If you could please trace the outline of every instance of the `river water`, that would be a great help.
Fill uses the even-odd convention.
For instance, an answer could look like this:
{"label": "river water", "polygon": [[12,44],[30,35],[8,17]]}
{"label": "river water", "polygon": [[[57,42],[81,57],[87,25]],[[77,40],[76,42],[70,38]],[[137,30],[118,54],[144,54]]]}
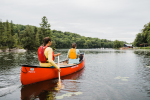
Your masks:
{"label": "river water", "polygon": [[[57,92],[55,89],[57,86],[58,79],[49,80],[29,85],[23,86],[20,81],[21,66],[22,64],[37,65],[39,64],[38,59],[37,53],[33,51],[30,51],[22,53],[0,53],[0,100],[150,100],[150,50],[125,50],[103,49],[80,49],[80,52],[85,52],[85,67],[81,70],[73,74],[66,76],[60,78],[65,88]],[[61,53],[60,60],[65,59],[67,54],[67,49],[59,49],[54,52],[57,53]],[[54,61],[57,62],[57,57]]]}

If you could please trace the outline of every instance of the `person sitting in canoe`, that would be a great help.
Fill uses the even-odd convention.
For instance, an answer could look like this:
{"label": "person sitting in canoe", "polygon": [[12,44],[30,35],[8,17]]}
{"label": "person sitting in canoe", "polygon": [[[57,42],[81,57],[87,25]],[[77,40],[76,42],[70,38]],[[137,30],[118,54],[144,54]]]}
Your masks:
{"label": "person sitting in canoe", "polygon": [[68,50],[67,58],[69,58],[69,60],[68,64],[78,64],[79,62],[79,56],[80,52],[77,48],[76,50],[77,47],[76,43],[72,43],[72,48]]}
{"label": "person sitting in canoe", "polygon": [[38,50],[38,57],[40,62],[40,66],[43,67],[54,67],[58,69],[58,71],[60,71],[59,67],[56,65],[54,61],[55,57],[55,56],[59,56],[60,54],[61,53],[54,54],[53,49],[49,46],[51,46],[51,39],[49,37],[45,37],[43,41],[43,46],[40,46]]}

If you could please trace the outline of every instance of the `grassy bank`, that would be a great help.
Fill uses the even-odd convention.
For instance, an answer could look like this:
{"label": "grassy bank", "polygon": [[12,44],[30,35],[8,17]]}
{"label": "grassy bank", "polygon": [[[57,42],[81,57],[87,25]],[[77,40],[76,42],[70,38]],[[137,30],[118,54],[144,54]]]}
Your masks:
{"label": "grassy bank", "polygon": [[150,47],[137,47],[140,49],[150,49]]}

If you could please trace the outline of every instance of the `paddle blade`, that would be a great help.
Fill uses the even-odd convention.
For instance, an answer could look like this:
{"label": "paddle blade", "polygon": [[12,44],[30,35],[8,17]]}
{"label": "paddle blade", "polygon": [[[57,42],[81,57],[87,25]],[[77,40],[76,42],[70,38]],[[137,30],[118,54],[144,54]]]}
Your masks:
{"label": "paddle blade", "polygon": [[64,89],[64,86],[61,81],[58,81],[57,86],[55,89],[56,90]]}

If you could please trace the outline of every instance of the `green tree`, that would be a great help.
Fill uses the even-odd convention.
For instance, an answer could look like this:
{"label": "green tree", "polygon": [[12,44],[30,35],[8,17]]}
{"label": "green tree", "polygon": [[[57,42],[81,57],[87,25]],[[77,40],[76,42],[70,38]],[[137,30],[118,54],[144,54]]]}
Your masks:
{"label": "green tree", "polygon": [[[54,48],[70,48],[72,43],[75,42],[77,43],[77,47],[80,48],[98,48],[102,47],[109,48],[115,47],[114,42],[106,39],[91,38],[91,37],[80,36],[79,34],[68,32],[63,32],[59,30],[52,30],[50,29],[50,25],[48,22],[47,18],[45,16],[42,18],[42,22],[40,24],[41,27],[39,27],[28,25],[13,24],[12,20],[11,23],[8,23],[8,21],[2,23],[1,21],[0,24],[0,38],[1,46],[14,47],[22,46],[26,49],[31,50],[36,49],[40,46],[39,45],[43,44],[43,38],[45,37],[49,37],[52,39],[52,43],[51,47]],[[142,32],[142,37],[146,37],[143,39],[147,39],[146,41],[150,44],[149,24],[146,24]],[[122,41],[118,41],[121,43],[118,45],[122,45],[123,42]]]}
{"label": "green tree", "polygon": [[150,46],[150,31],[148,31],[148,34],[147,41]]}
{"label": "green tree", "polygon": [[138,33],[136,36],[135,41],[134,39],[133,45],[139,47],[141,43],[142,45],[143,41],[143,37],[142,33]]}
{"label": "green tree", "polygon": [[21,40],[20,31],[19,29],[17,33],[18,39],[18,44],[21,44]]}
{"label": "green tree", "polygon": [[7,47],[9,48],[13,48],[14,44],[14,39],[11,34],[10,25],[7,19],[5,26],[4,39],[5,42]]}
{"label": "green tree", "polygon": [[[84,45],[83,45],[85,42],[84,38],[82,37],[80,38],[76,41],[78,49],[79,48],[83,48]],[[70,42],[70,44],[71,44],[71,43]]]}
{"label": "green tree", "polygon": [[40,45],[39,36],[39,32],[37,30],[35,40],[36,48],[35,49],[39,47]]}
{"label": "green tree", "polygon": [[11,29],[10,29],[12,37],[14,34],[15,36],[14,29],[14,25],[12,21],[11,20],[11,25],[10,23],[11,27]]}
{"label": "green tree", "polygon": [[33,35],[35,39],[36,36],[38,31],[37,27],[34,27],[34,32]]}
{"label": "green tree", "polygon": [[30,50],[33,50],[34,48],[33,44],[34,44],[33,40],[34,42],[33,38],[33,34],[32,36],[33,32],[31,28],[31,26],[27,25],[23,35],[23,37],[21,41],[22,41],[23,48]]}
{"label": "green tree", "polygon": [[146,43],[147,43],[148,33],[150,30],[150,23],[144,25],[144,29],[142,29],[143,42]]}
{"label": "green tree", "polygon": [[42,22],[40,23],[42,34],[43,32],[43,36],[46,37],[50,36],[50,31],[47,30],[50,30],[50,23],[49,25],[48,20],[45,15],[44,17],[43,15]]}
{"label": "green tree", "polygon": [[18,42],[19,38],[17,33],[13,36],[14,40],[14,47],[18,47]]}
{"label": "green tree", "polygon": [[123,42],[121,41],[115,40],[114,43],[114,48],[118,48],[123,47]]}
{"label": "green tree", "polygon": [[38,31],[39,36],[39,40],[40,44],[43,44],[43,40],[44,38],[43,33],[41,28],[39,28]]}
{"label": "green tree", "polygon": [[149,24],[148,22],[147,27],[145,31],[145,34],[147,34],[147,39],[146,37],[147,41],[147,42],[150,46],[150,22]]}
{"label": "green tree", "polygon": [[4,30],[2,21],[0,19],[0,44],[2,48],[3,37],[3,34]]}

